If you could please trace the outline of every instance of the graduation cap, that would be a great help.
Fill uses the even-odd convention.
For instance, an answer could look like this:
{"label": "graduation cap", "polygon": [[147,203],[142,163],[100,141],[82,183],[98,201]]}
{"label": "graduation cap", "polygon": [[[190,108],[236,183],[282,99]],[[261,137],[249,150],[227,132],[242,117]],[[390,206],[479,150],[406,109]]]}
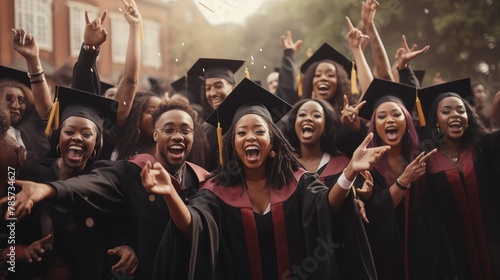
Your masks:
{"label": "graduation cap", "polygon": [[[199,58],[195,63],[187,72],[188,76],[201,76],[205,79],[212,78],[222,78],[226,80],[232,84],[235,84],[234,73],[246,62],[242,60],[223,59],[215,58]],[[244,75],[248,78],[248,74]]]}
{"label": "graduation cap", "polygon": [[404,105],[408,112],[412,110],[416,102],[416,87],[381,79],[374,78],[363,97],[362,101],[365,100],[366,104],[359,110],[359,116],[366,119],[371,119],[373,113],[380,104],[390,101],[397,102]]}
{"label": "graduation cap", "polygon": [[419,94],[422,105],[424,116],[428,117],[432,112],[433,108],[443,99],[447,97],[454,96],[460,97],[469,102],[473,96],[470,78],[466,78],[443,83],[425,88],[419,90]]}
{"label": "graduation cap", "polygon": [[350,80],[351,78],[351,92],[354,94],[358,94],[359,92],[357,88],[356,79],[356,67],[353,61],[352,61],[343,55],[327,43],[325,41],[313,54],[301,65],[300,72],[305,73],[310,66],[316,62],[324,60],[331,60],[336,62],[340,64],[344,69],[347,73],[351,73]]}
{"label": "graduation cap", "polygon": [[53,124],[55,129],[66,119],[72,116],[76,116],[86,118],[95,123],[97,127],[101,130],[108,127],[116,121],[116,118],[118,103],[117,101],[94,94],[71,88],[56,85],[56,100],[50,114],[46,130],[46,134],[49,135]]}
{"label": "graduation cap", "polygon": [[248,78],[244,78],[233,90],[226,98],[208,117],[205,121],[217,128],[220,161],[222,164],[222,133],[226,131],[243,116],[249,114],[255,114],[277,123],[293,107],[282,99],[271,93]]}
{"label": "graduation cap", "polygon": [[415,70],[413,71],[415,75],[419,82],[420,86],[422,86],[424,77],[426,72],[425,70]]}
{"label": "graduation cap", "polygon": [[196,76],[192,77],[185,75],[170,84],[175,91],[175,92],[183,95],[187,97],[190,103],[195,104],[201,104],[201,86],[203,81],[200,77]]}
{"label": "graduation cap", "polygon": [[21,83],[29,88],[31,88],[30,80],[26,72],[11,68],[4,66],[0,66],[0,81],[9,80],[17,81],[17,82]]}
{"label": "graduation cap", "polygon": [[103,94],[109,89],[115,87],[114,85],[107,83],[101,81],[100,84],[101,91],[101,95],[105,95]]}

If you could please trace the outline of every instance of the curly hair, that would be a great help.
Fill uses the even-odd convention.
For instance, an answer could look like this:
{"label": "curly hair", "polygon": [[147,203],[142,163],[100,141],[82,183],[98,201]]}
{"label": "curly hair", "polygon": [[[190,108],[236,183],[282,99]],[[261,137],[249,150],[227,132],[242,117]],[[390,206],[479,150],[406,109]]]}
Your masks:
{"label": "curly hair", "polygon": [[134,99],[130,113],[122,129],[123,133],[115,145],[115,149],[118,154],[117,160],[127,159],[135,155],[141,148],[154,146],[154,141],[153,137],[143,137],[139,128],[143,113],[146,108],[151,97],[158,97],[155,93],[146,91],[142,92],[137,92],[137,93]]}
{"label": "curly hair", "polygon": [[[271,144],[276,155],[275,157],[268,157],[266,160],[266,175],[272,187],[280,189],[294,177],[293,172],[303,167],[302,165],[293,154],[293,149],[277,126],[271,121],[266,118],[263,118],[268,125],[271,139]],[[224,164],[216,169],[208,178],[213,178],[219,184],[226,187],[233,186],[244,182],[245,179],[242,170],[242,163],[238,156],[234,146],[235,136],[234,123],[225,134],[223,138],[223,146],[222,155]]]}
{"label": "curly hair", "polygon": [[474,146],[479,143],[484,136],[489,133],[483,122],[481,117],[479,117],[468,101],[464,99],[455,93],[448,92],[440,94],[436,97],[431,107],[430,113],[427,117],[427,124],[428,124],[423,133],[424,139],[433,139],[435,143],[432,146],[426,147],[431,149],[438,146],[444,141],[446,141],[443,136],[437,129],[435,125],[438,123],[437,118],[437,113],[439,102],[447,97],[458,97],[464,104],[464,105],[468,119],[468,127],[465,131],[461,139],[463,146],[471,145]]}
{"label": "curly hair", "polygon": [[343,102],[343,95],[346,95],[350,104],[354,104],[354,98],[352,95],[349,81],[349,77],[343,66],[336,62],[331,60],[323,60],[314,63],[309,66],[305,72],[302,80],[303,88],[303,95],[301,99],[311,99],[313,91],[313,80],[315,75],[316,69],[320,63],[329,63],[335,66],[337,78],[337,89],[333,96],[330,100],[327,100],[338,113],[342,110]]}
{"label": "curly hair", "polygon": [[295,104],[289,114],[290,118],[283,130],[283,133],[297,154],[301,155],[300,141],[295,130],[295,123],[298,111],[304,104],[310,101],[318,103],[323,109],[325,122],[324,129],[325,135],[320,140],[321,150],[331,155],[341,154],[338,148],[341,137],[345,130],[341,124],[339,117],[334,111],[331,105],[326,101],[322,99],[304,99]]}

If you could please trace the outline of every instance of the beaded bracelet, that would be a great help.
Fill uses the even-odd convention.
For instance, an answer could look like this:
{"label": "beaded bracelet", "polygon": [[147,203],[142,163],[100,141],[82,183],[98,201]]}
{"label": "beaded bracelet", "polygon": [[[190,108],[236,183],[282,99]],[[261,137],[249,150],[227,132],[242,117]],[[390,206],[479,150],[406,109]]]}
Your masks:
{"label": "beaded bracelet", "polygon": [[411,183],[406,186],[402,184],[399,180],[399,177],[397,178],[395,183],[397,187],[404,191],[408,191],[406,190],[410,189],[411,185]]}

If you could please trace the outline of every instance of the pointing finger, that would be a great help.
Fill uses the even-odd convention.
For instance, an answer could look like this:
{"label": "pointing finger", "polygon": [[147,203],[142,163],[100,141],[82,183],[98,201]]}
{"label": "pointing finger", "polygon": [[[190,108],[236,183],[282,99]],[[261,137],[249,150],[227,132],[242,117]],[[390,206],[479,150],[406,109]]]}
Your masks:
{"label": "pointing finger", "polygon": [[349,17],[346,16],[345,18],[348,26],[349,28],[349,30],[353,30],[354,28],[353,24],[352,23],[349,18]]}
{"label": "pointing finger", "polygon": [[88,14],[88,11],[85,11],[85,16],[86,24],[88,25],[90,22]]}

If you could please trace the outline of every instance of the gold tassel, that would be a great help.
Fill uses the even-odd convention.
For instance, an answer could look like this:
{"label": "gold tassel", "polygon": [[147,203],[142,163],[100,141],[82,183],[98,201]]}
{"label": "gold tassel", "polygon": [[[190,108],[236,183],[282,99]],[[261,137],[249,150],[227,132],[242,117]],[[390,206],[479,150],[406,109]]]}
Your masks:
{"label": "gold tassel", "polygon": [[142,21],[140,23],[140,41],[143,42],[144,38],[143,32],[143,28]]}
{"label": "gold tassel", "polygon": [[416,88],[416,99],[415,101],[418,115],[419,119],[419,123],[421,127],[425,127],[426,125],[425,117],[423,111],[420,100],[418,96],[418,88]]}
{"label": "gold tassel", "polygon": [[59,124],[59,102],[57,96],[51,109],[50,116],[49,114],[49,119],[46,126],[45,130],[45,134],[49,137],[52,131],[52,128],[57,128]]}
{"label": "gold tassel", "polygon": [[359,91],[357,85],[357,76],[355,68],[355,62],[352,62],[351,79],[351,92],[354,96],[355,95],[359,94]]}
{"label": "gold tassel", "polygon": [[300,99],[301,96],[302,98],[303,92],[303,86],[302,84],[301,73],[299,72],[296,78],[297,82],[297,93]]}
{"label": "gold tassel", "polygon": [[217,136],[219,152],[219,160],[221,166],[223,164],[222,149],[222,129],[220,125],[220,122],[218,122],[217,131]]}
{"label": "gold tassel", "polygon": [[249,71],[247,67],[245,67],[244,74],[247,79],[250,79],[250,75]]}

